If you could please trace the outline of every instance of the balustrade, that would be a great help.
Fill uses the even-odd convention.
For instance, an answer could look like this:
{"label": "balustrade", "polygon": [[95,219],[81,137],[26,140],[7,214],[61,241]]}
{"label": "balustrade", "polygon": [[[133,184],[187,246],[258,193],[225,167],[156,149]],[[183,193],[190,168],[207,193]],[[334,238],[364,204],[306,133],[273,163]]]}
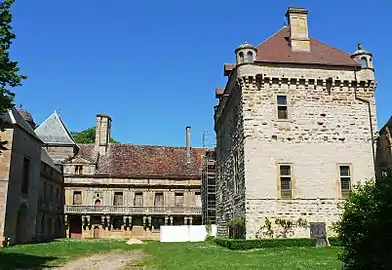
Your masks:
{"label": "balustrade", "polygon": [[99,206],[77,205],[65,205],[64,208],[65,213],[70,214],[112,214],[131,215],[129,214],[138,215],[158,215],[163,214],[168,215],[173,214],[182,215],[180,214],[189,215],[201,215],[201,207],[146,207],[124,206]]}

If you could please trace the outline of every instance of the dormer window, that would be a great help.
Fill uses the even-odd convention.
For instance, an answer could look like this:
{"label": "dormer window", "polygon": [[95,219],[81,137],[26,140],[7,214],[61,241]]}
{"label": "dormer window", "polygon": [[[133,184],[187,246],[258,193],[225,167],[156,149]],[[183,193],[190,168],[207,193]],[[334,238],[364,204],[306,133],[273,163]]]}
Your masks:
{"label": "dormer window", "polygon": [[82,175],[83,173],[83,166],[81,165],[75,165],[75,172],[74,173],[78,175]]}

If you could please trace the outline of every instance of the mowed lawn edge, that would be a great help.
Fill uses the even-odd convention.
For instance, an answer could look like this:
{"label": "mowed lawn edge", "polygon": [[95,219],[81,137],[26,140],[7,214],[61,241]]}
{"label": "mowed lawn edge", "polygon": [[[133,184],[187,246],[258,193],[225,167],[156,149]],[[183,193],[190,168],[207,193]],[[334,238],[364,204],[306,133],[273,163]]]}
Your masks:
{"label": "mowed lawn edge", "polygon": [[341,249],[334,247],[322,248],[310,247],[302,247],[268,248],[248,250],[230,250],[210,242],[186,243],[163,243],[152,241],[148,241],[140,245],[127,245],[125,240],[87,239],[80,240],[64,239],[49,243],[22,245],[0,249],[0,269],[32,268],[36,269],[57,266],[69,261],[99,253],[117,250],[127,252],[134,250],[140,250],[148,255],[136,264],[129,265],[124,269],[168,269],[172,270],[217,269],[315,269],[341,269],[341,264],[338,260],[337,256]]}

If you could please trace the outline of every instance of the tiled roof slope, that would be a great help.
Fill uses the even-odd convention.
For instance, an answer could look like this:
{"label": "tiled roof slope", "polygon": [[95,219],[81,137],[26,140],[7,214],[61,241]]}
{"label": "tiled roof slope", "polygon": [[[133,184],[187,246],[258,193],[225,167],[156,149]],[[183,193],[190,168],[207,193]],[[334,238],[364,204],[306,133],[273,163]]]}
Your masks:
{"label": "tiled roof slope", "polygon": [[26,121],[18,111],[15,107],[10,108],[7,113],[3,114],[0,115],[0,119],[1,118],[5,121],[11,124],[16,125],[23,129],[26,132],[36,139],[40,141],[41,141],[39,137],[37,136],[32,128]]}
{"label": "tiled roof slope", "polygon": [[72,137],[70,133],[61,119],[55,111],[51,116],[44,121],[40,126],[35,129],[35,132],[41,140],[48,144],[65,145],[75,145],[76,143]]}
{"label": "tiled roof slope", "polygon": [[[132,177],[139,178],[143,177],[156,178],[179,178],[183,179],[190,178],[198,178],[201,176],[202,158],[205,148],[191,148],[191,162],[187,163],[185,147],[156,146],[148,145],[120,144],[110,144],[106,154],[99,157],[97,167],[96,175],[105,175],[113,177]],[[81,144],[78,156],[93,162],[96,158],[93,144]]]}
{"label": "tiled roof slope", "polygon": [[298,52],[292,51],[289,41],[289,27],[285,26],[264,42],[257,46],[257,54],[256,61],[280,63],[289,63],[312,64],[328,65],[347,66],[360,66],[360,63],[350,58],[350,55],[344,52],[312,38],[310,40],[311,44],[310,48],[311,52]]}

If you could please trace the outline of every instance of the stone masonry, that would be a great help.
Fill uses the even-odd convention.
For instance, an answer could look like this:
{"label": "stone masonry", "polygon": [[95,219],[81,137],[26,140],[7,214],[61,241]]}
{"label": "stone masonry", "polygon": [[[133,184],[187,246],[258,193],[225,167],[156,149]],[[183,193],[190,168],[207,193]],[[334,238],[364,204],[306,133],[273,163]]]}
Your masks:
{"label": "stone masonry", "polygon": [[[329,226],[340,217],[337,205],[344,197],[341,170],[349,167],[349,189],[356,183],[374,177],[374,140],[377,130],[376,114],[374,92],[376,85],[372,63],[372,55],[359,45],[357,51],[351,56],[308,37],[307,28],[307,11],[303,9],[289,9],[287,15],[289,19],[289,25],[266,41],[269,46],[261,44],[256,48],[246,42],[236,49],[237,64],[230,70],[225,70],[229,75],[227,84],[223,92],[219,96],[219,102],[215,109],[215,128],[217,135],[217,212],[218,234],[227,235],[227,224],[232,219],[245,218],[246,239],[256,238],[266,218],[272,219],[281,218],[296,220],[301,217],[309,222],[326,222],[328,234],[333,234]],[[290,166],[290,198],[281,198],[282,188],[279,166]],[[286,112],[284,119],[279,116],[279,96],[284,96]],[[294,237],[309,237],[309,228],[295,230]],[[272,55],[270,47],[281,48],[283,55]],[[289,44],[299,37],[303,37],[299,45]],[[302,27],[291,27],[296,23],[296,18],[300,18]],[[287,59],[282,51],[289,50]],[[282,37],[287,33],[286,40]]]}

